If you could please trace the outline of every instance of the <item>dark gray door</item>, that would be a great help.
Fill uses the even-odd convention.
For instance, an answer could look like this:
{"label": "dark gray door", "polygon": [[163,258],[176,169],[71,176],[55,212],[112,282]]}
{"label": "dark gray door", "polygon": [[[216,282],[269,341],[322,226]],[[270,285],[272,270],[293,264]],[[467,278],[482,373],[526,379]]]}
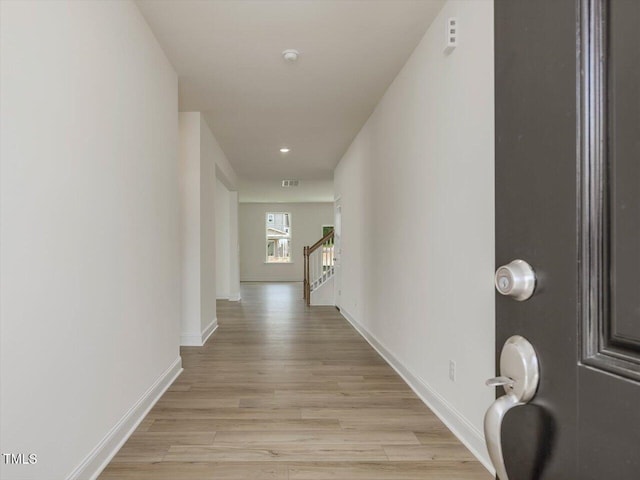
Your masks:
{"label": "dark gray door", "polygon": [[536,395],[530,404],[511,409],[502,423],[502,445],[510,480],[544,479],[549,480],[640,480],[640,0],[497,0],[495,4],[496,100],[496,260],[499,266],[519,257],[533,266],[537,277],[536,293],[524,303],[499,295],[496,301],[498,355],[506,338],[518,334],[528,339],[536,350],[540,364],[540,384]]}

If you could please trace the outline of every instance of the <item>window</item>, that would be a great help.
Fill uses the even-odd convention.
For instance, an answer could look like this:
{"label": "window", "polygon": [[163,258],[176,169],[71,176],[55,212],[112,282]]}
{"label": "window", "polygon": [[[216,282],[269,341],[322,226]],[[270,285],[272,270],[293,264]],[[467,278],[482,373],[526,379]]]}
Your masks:
{"label": "window", "polygon": [[291,214],[284,212],[267,212],[266,217],[266,263],[291,263]]}

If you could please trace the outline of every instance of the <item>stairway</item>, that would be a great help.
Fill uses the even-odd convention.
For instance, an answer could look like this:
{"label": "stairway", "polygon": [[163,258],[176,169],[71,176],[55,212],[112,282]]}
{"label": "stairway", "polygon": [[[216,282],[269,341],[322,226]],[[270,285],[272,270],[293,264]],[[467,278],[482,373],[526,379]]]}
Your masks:
{"label": "stairway", "polygon": [[333,278],[335,275],[334,234],[333,230],[312,245],[304,247],[304,295],[307,305],[334,305]]}

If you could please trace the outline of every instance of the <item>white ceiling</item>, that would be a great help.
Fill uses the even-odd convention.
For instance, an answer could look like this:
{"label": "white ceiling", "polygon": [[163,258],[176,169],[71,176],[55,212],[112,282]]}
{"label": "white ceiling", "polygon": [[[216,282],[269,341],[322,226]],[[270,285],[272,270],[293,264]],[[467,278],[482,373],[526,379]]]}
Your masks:
{"label": "white ceiling", "polygon": [[[443,4],[441,0],[137,0],[138,6],[179,74],[180,111],[202,111],[220,144],[239,176],[250,179],[277,180],[285,178],[314,179],[331,179],[335,166],[419,41]],[[291,65],[282,60],[281,51],[292,47],[302,52],[298,63]],[[291,148],[289,155],[280,154],[279,149],[283,144]]]}

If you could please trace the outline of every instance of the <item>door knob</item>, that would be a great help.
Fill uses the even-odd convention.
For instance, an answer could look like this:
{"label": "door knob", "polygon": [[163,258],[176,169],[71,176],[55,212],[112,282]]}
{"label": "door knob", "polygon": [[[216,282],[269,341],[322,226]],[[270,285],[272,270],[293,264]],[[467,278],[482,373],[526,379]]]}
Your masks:
{"label": "door knob", "polygon": [[506,265],[501,266],[496,270],[495,277],[495,286],[498,292],[503,295],[510,296],[516,300],[521,301],[526,300],[532,296],[535,290],[536,284],[536,278],[534,270],[528,263],[523,260],[517,259]]}
{"label": "door knob", "polygon": [[505,394],[494,401],[485,414],[484,423],[485,437],[489,454],[496,471],[499,480],[509,480],[507,474],[503,456],[501,440],[501,425],[506,414],[511,408],[528,403],[535,395],[539,382],[539,364],[537,355],[531,343],[521,336],[517,335],[509,338],[505,343],[501,352],[500,361],[500,370],[501,376],[487,380],[486,384],[493,387],[500,386],[504,387]]}

